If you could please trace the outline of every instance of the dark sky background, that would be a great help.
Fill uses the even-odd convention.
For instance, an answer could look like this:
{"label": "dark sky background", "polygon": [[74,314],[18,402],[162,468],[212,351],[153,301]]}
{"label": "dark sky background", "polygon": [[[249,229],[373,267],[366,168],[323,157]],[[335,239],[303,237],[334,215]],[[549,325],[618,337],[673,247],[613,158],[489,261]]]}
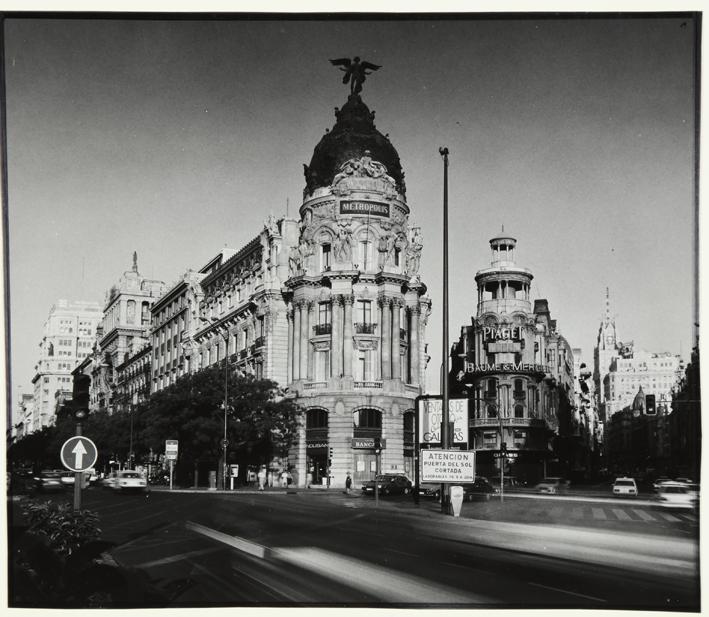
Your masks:
{"label": "dark sky background", "polygon": [[29,392],[42,328],[51,305],[60,298],[104,301],[105,293],[131,265],[132,251],[138,251],[140,273],[172,283],[188,268],[198,269],[225,245],[239,249],[255,236],[269,213],[296,215],[304,185],[302,167],[350,93],[329,58],[358,56],[383,67],[365,82],[362,98],[376,113],[377,128],[390,136],[402,159],[412,220],[423,227],[422,277],[434,302],[427,333],[432,359],[428,368],[429,392],[438,392],[441,357],[442,167],[439,145],[450,148],[450,342],[475,312],[474,274],[490,264],[489,239],[504,228],[518,239],[517,263],[534,271],[533,298],[547,298],[560,331],[590,362],[608,287],[621,338],[643,349],[688,354],[692,344],[692,264],[694,132],[693,26],[686,18],[524,19],[500,16],[495,19],[419,20],[144,20],[10,19],[5,22],[12,360],[12,393]]}

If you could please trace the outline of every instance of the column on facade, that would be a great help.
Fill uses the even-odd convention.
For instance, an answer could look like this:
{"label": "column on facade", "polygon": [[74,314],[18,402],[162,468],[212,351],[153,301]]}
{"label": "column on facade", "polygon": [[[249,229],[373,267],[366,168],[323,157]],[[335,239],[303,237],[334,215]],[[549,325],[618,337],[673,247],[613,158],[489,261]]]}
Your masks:
{"label": "column on facade", "polygon": [[294,311],[293,354],[293,380],[296,381],[300,379],[300,346],[301,338],[300,334],[301,330],[301,301],[295,303]]}
{"label": "column on facade", "polygon": [[382,368],[381,375],[383,380],[391,379],[391,300],[383,296],[380,301],[382,317],[381,332],[381,362]]}
{"label": "column on facade", "polygon": [[293,346],[294,326],[293,322],[294,316],[292,307],[289,307],[286,314],[288,327],[287,342],[287,382],[289,383],[293,381]]}
{"label": "column on facade", "polygon": [[310,302],[308,306],[308,327],[306,330],[306,343],[308,351],[307,356],[307,378],[310,382],[314,381],[315,370],[314,369],[314,348],[310,341],[310,336],[311,338],[313,328],[316,322],[315,313],[317,304],[314,302]]}
{"label": "column on facade", "polygon": [[345,377],[352,377],[353,338],[352,325],[352,311],[354,299],[350,294],[343,297],[344,307],[343,340],[344,350],[344,363],[343,372]]}
{"label": "column on facade", "polygon": [[419,330],[420,306],[417,304],[411,307],[411,325],[409,339],[409,350],[411,361],[411,382],[415,385],[420,385],[420,377],[419,373],[420,367]]}
{"label": "column on facade", "polygon": [[299,373],[302,380],[306,379],[308,374],[309,344],[309,324],[312,302],[308,301],[304,301],[300,306],[301,318],[300,341],[300,364]]}
{"label": "column on facade", "polygon": [[339,378],[342,372],[342,337],[340,332],[342,320],[340,310],[341,306],[340,301],[340,296],[336,295],[332,295],[331,306],[332,321],[331,332],[331,369],[333,378]]}
{"label": "column on facade", "polygon": [[400,320],[402,303],[400,299],[395,299],[392,304],[392,343],[391,347],[392,369],[392,379],[401,379],[401,364],[400,341]]}

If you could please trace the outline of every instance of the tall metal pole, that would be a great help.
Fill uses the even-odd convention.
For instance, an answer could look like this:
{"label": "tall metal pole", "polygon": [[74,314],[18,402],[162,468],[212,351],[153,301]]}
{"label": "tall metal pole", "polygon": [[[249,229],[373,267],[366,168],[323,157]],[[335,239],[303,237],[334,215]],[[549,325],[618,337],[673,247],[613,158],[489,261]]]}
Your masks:
{"label": "tall metal pole", "polygon": [[227,420],[228,398],[228,368],[229,364],[228,343],[228,331],[224,334],[225,346],[225,380],[224,403],[224,427],[223,450],[222,490],[226,490],[227,482],[226,478],[227,466],[227,449],[228,445],[227,436]]}
{"label": "tall metal pole", "polygon": [[[447,147],[440,147],[439,152],[443,158],[443,274],[443,303],[442,364],[443,368],[441,377],[442,409],[441,444],[443,450],[450,448],[448,431],[449,427],[448,359],[448,313],[449,309],[448,288],[448,159],[449,151]],[[449,497],[446,484],[441,484],[441,512],[447,513]]]}
{"label": "tall metal pole", "polygon": [[[83,476],[83,472],[74,472],[74,510],[78,512],[81,508],[81,484]],[[82,436],[82,426],[81,419],[85,416],[83,412],[80,411],[75,414],[76,419],[77,419],[75,436]]]}
{"label": "tall metal pole", "polygon": [[130,432],[129,455],[129,468],[132,469],[134,468],[133,461],[133,406],[131,403],[130,410]]}

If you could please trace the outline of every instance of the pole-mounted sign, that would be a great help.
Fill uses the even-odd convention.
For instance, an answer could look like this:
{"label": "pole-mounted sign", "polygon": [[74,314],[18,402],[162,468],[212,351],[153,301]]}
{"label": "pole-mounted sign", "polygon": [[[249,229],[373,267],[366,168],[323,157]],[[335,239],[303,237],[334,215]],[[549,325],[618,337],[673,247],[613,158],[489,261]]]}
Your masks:
{"label": "pole-mounted sign", "polygon": [[61,463],[68,469],[75,472],[82,472],[94,467],[97,459],[97,450],[96,446],[92,440],[83,436],[75,436],[68,439],[63,445],[60,452]]}
{"label": "pole-mounted sign", "polygon": [[178,453],[178,440],[166,440],[165,445],[165,455],[168,460],[176,460]]}

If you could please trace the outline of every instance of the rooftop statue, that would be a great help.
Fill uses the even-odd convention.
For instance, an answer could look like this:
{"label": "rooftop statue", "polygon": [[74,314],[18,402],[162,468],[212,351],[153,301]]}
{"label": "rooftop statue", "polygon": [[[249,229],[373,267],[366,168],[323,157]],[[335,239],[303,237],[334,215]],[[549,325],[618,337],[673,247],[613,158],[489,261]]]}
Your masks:
{"label": "rooftop statue", "polygon": [[360,57],[354,57],[352,60],[348,58],[332,59],[330,61],[334,66],[338,66],[345,74],[341,83],[347,84],[349,81],[351,88],[351,94],[359,94],[362,89],[362,85],[366,79],[366,76],[379,69],[381,65],[375,65],[366,61],[360,61]]}

